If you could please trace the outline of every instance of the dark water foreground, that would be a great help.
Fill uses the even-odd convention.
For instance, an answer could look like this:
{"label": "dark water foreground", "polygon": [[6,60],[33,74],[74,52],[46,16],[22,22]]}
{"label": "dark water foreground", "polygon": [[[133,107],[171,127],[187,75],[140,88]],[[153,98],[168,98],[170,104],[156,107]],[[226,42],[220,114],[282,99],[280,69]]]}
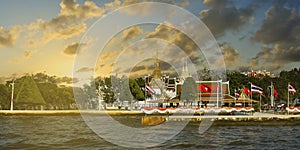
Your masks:
{"label": "dark water foreground", "polygon": [[[199,122],[195,121],[190,123],[175,137],[159,146],[151,148],[149,149],[300,149],[300,120],[280,121],[273,120],[268,122],[253,122],[215,121],[213,125],[203,134],[198,133]],[[13,115],[11,116],[0,116],[0,149],[129,149],[112,144],[97,136],[84,122],[80,115],[62,115],[58,116],[52,115]],[[115,119],[125,124],[137,126],[141,123],[141,116],[115,116]],[[159,130],[156,135],[160,135]]]}

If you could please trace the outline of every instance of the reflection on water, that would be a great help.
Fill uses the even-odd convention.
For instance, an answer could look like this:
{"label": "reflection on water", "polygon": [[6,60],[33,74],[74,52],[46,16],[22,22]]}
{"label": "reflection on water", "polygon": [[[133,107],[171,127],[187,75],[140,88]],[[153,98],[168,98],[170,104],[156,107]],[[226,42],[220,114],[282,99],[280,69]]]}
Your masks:
{"label": "reflection on water", "polygon": [[151,126],[160,124],[166,121],[166,118],[161,116],[143,116],[141,120],[141,124],[145,126]]}
{"label": "reflection on water", "polygon": [[[117,146],[105,141],[92,132],[86,125],[80,116],[0,116],[0,149],[83,149],[121,149],[122,147]],[[293,126],[271,125],[262,125],[259,123],[251,123],[248,125],[236,125],[233,123],[229,123],[222,125],[222,123],[218,122],[203,134],[198,133],[199,122],[191,122],[182,132],[172,139],[153,149],[230,149],[234,148],[245,149],[259,149],[263,148],[268,149],[300,149],[300,128],[299,123]],[[122,121],[127,124],[131,124],[131,117],[136,123],[138,119],[141,122],[142,117],[133,118],[135,117],[115,116],[114,118]],[[163,120],[157,118],[150,124],[148,119],[148,125],[153,125]],[[158,136],[161,133],[157,132]]]}

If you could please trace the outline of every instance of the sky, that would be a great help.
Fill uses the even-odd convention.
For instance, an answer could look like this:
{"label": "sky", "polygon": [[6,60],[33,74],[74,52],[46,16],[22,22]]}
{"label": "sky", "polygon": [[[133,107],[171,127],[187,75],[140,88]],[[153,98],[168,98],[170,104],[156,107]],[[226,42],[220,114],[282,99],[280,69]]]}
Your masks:
{"label": "sky", "polygon": [[[183,32],[186,23],[192,24],[193,20],[183,18],[181,14],[170,13],[159,15],[165,10],[152,7],[143,7],[136,9],[130,6],[144,1],[134,0],[114,1],[52,0],[2,0],[0,7],[0,80],[8,80],[14,77],[42,72],[51,75],[72,77],[74,73],[78,74],[88,72],[93,72],[98,75],[104,76],[128,72],[132,75],[151,73],[154,67],[153,61],[147,57],[159,58],[162,68],[166,64],[165,71],[179,69],[186,59],[191,64],[195,64],[194,71],[209,66],[206,60],[211,58],[201,52],[202,47],[196,44],[193,36]],[[276,73],[300,66],[300,13],[299,8],[300,2],[296,0],[266,0],[262,1],[256,0],[243,1],[237,0],[169,0],[163,2],[177,7],[192,14],[204,24],[212,35],[220,49],[227,70],[235,70],[240,71],[264,69]],[[211,36],[203,30],[207,29],[191,25],[189,31],[195,31],[195,37],[200,39],[204,31],[206,38]],[[76,65],[81,57],[85,57],[86,61],[93,57],[97,58],[96,62],[92,62],[93,65]],[[131,16],[136,20],[140,19],[145,22],[122,28],[126,23],[134,20],[125,20]],[[158,24],[148,23],[144,20],[156,20],[162,16],[167,18]],[[123,8],[121,12],[113,18],[115,12]],[[101,41],[105,43],[104,47],[98,46]],[[107,21],[101,26],[106,17],[112,22]],[[175,23],[182,24],[178,28]],[[112,32],[113,36],[107,37]],[[193,70],[193,66],[188,69]]]}

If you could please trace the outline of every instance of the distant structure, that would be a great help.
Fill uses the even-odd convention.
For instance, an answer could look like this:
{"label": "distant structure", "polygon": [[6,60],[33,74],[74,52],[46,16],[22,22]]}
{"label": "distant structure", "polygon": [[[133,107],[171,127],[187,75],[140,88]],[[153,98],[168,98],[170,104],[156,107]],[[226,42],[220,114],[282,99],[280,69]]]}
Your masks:
{"label": "distant structure", "polygon": [[276,76],[274,74],[270,74],[272,73],[266,70],[256,70],[258,71],[250,70],[252,71],[242,72],[240,73],[243,74],[249,77],[258,77],[256,78],[265,77],[267,76],[273,78]]}
{"label": "distant structure", "polygon": [[190,75],[188,71],[188,64],[187,59],[184,63],[181,74],[181,78],[180,76],[181,80],[185,80],[187,77],[190,77]]}

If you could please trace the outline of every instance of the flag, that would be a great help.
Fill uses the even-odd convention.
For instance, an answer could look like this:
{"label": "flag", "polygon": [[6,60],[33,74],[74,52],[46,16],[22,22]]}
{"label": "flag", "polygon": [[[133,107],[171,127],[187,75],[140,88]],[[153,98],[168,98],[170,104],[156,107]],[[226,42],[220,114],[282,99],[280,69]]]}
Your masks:
{"label": "flag", "polygon": [[235,93],[235,97],[239,97],[240,95],[239,91],[237,90],[236,89],[234,95]]}
{"label": "flag", "polygon": [[258,94],[264,95],[263,90],[262,88],[253,84],[251,84],[251,92],[260,93]]}
{"label": "flag", "polygon": [[289,83],[288,88],[288,92],[296,93],[296,89],[291,85]]}
{"label": "flag", "polygon": [[277,99],[278,98],[278,94],[275,88],[274,89],[274,95]]}
{"label": "flag", "polygon": [[244,87],[244,93],[247,95],[251,94],[250,90],[248,88]]}
{"label": "flag", "polygon": [[154,89],[148,84],[146,84],[146,89],[145,87],[146,92],[152,95],[154,95],[156,93]]}
{"label": "flag", "polygon": [[207,86],[203,85],[205,84],[200,84],[200,91],[203,92],[207,93],[211,93],[211,89]]}

